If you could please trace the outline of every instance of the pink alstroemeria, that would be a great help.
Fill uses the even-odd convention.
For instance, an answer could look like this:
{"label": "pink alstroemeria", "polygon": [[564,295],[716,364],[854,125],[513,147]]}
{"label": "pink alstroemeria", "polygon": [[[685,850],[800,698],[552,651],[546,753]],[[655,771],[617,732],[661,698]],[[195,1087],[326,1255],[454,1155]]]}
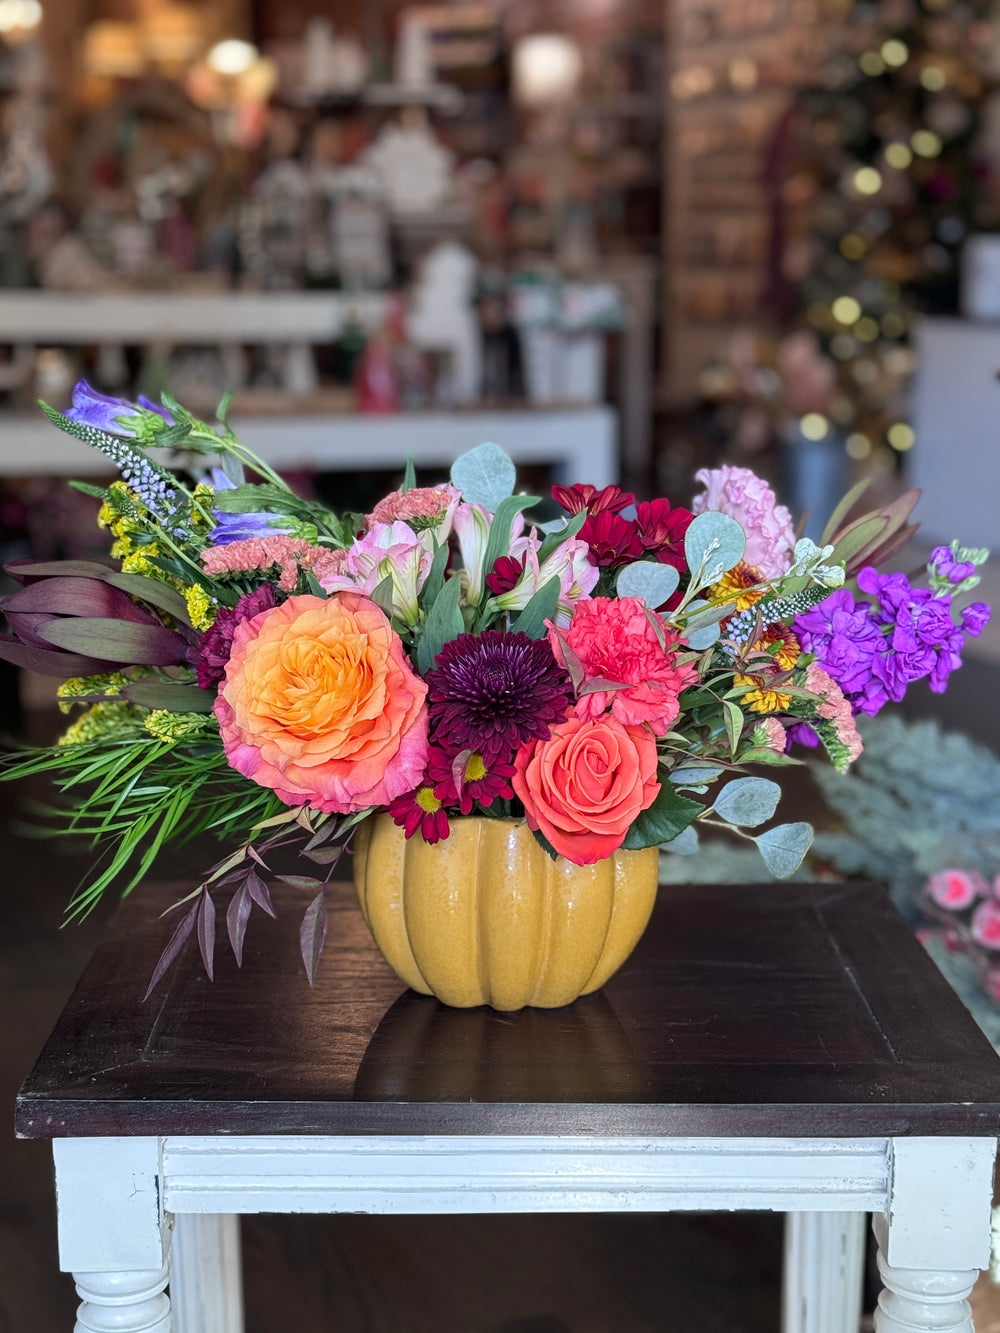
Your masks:
{"label": "pink alstroemeria", "polygon": [[415,625],[419,617],[418,595],[429,573],[433,556],[427,546],[406,523],[399,521],[389,524],[375,523],[369,531],[349,548],[343,572],[319,579],[325,592],[354,591],[370,596],[387,576],[393,580],[392,614],[407,624]]}
{"label": "pink alstroemeria", "polygon": [[536,592],[553,578],[560,580],[560,593],[554,620],[559,629],[568,627],[577,602],[588,599],[599,578],[600,571],[588,558],[589,549],[586,542],[576,537],[567,540],[541,562],[537,557],[541,542],[531,535],[512,540],[510,555],[517,559],[525,559],[523,572],[513,588],[495,597],[495,605],[508,612],[521,611]]}

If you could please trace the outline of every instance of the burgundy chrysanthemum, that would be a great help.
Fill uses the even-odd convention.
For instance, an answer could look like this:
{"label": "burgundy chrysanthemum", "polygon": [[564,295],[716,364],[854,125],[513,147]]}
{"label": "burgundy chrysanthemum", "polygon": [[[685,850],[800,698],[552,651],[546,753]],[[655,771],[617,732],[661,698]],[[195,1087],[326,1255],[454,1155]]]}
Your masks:
{"label": "burgundy chrysanthemum", "polygon": [[434,795],[449,807],[457,806],[462,815],[470,815],[474,802],[487,807],[498,797],[508,799],[515,795],[510,780],[516,771],[513,763],[498,760],[488,765],[479,751],[463,751],[454,757],[432,746],[429,753],[426,773],[427,781],[432,784]]}
{"label": "burgundy chrysanthemum", "polygon": [[547,640],[533,640],[523,633],[488,630],[479,635],[463,634],[446,644],[434,659],[435,667],[426,673],[432,740],[453,757],[466,750],[479,753],[488,768],[500,760],[509,760],[520,745],[532,738],[546,739],[552,725],[562,720],[572,699],[572,686],[568,673],[556,662]]}
{"label": "burgundy chrysanthemum", "polygon": [[646,551],[654,553],[658,562],[672,565],[680,572],[687,572],[687,565],[684,549],[684,536],[694,517],[691,511],[682,507],[672,507],[665,498],[637,504],[636,525],[640,541]]}
{"label": "burgundy chrysanthemum", "polygon": [[617,513],[634,503],[634,496],[613,485],[607,486],[600,490],[589,484],[576,484],[569,486],[554,484],[551,493],[554,499],[571,514],[575,514],[585,509],[592,515],[604,512]]}
{"label": "burgundy chrysanthemum", "polygon": [[589,545],[588,557],[592,564],[602,567],[614,567],[641,559],[644,549],[634,522],[627,521],[617,514],[605,510],[588,517],[579,533],[579,537]]}
{"label": "burgundy chrysanthemum", "polygon": [[202,636],[196,668],[198,681],[201,688],[207,690],[223,679],[231,652],[233,638],[236,628],[241,622],[276,606],[275,592],[271,585],[265,584],[252,592],[243,596],[234,608],[221,610],[211,628]]}
{"label": "burgundy chrysanthemum", "polygon": [[419,830],[425,842],[432,844],[449,837],[450,830],[448,818],[442,802],[428,782],[424,782],[415,789],[396,798],[389,803],[388,811],[397,826],[403,826],[406,839],[412,838]]}

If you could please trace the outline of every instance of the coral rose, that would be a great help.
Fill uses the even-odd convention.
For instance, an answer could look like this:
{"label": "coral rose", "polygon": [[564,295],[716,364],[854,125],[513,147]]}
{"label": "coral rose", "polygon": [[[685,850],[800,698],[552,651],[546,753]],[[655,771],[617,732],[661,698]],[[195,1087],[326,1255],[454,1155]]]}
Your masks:
{"label": "coral rose", "polygon": [[637,815],[652,804],[658,793],[656,739],[647,727],[625,726],[611,715],[587,721],[574,715],[554,727],[546,740],[534,740],[523,746],[515,756],[514,791],[524,805],[529,826],[543,834],[555,851],[578,865],[593,864],[618,850]]}
{"label": "coral rose", "polygon": [[325,599],[307,595],[290,598],[281,605],[241,622],[235,629],[230,656],[215,708],[229,765],[291,805],[306,804],[324,812],[347,813],[385,804],[415,787],[422,778],[427,758],[426,686],[411,669],[400,640],[379,607],[362,595],[344,592]]}

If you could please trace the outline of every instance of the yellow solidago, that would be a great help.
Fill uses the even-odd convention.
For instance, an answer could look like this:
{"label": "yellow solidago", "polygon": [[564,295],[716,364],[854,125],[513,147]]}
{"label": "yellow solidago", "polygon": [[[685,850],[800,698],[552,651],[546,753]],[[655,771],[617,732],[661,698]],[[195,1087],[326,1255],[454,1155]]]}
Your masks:
{"label": "yellow solidago", "polygon": [[139,716],[134,706],[125,701],[111,701],[96,704],[85,712],[59,739],[57,745],[62,746],[99,742],[104,743],[135,736],[140,724]]}
{"label": "yellow solidago", "polygon": [[187,604],[188,615],[194,628],[200,631],[207,631],[214,623],[219,609],[213,604],[202,586],[198,584],[186,585],[182,590]]}
{"label": "yellow solidago", "polygon": [[112,696],[119,695],[127,682],[127,678],[123,672],[112,672],[66,679],[60,684],[57,691],[60,712],[69,713],[75,701],[84,698],[89,698],[97,695]]}
{"label": "yellow solidago", "polygon": [[785,711],[791,703],[791,695],[772,688],[768,688],[763,678],[756,676],[737,675],[734,680],[735,686],[755,686],[739,700],[740,705],[759,713],[775,713]]}
{"label": "yellow solidago", "polygon": [[217,730],[217,725],[213,716],[199,713],[177,713],[163,709],[150,711],[145,720],[146,730],[157,739],[173,743],[178,743],[200,738]]}

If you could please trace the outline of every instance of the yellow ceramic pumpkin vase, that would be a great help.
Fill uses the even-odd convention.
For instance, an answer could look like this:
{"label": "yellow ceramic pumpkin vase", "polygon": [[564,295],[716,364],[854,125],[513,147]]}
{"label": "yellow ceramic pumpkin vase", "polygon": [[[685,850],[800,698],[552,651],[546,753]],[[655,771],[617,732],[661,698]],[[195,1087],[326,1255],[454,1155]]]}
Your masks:
{"label": "yellow ceramic pumpkin vase", "polygon": [[449,838],[430,846],[419,835],[408,839],[388,814],[380,814],[364,822],[355,838],[354,876],[362,913],[381,952],[399,977],[410,987],[458,1009],[486,1005],[500,1011],[515,1011],[527,1006],[553,1009],[600,988],[629,956],[646,927],[657,892],[658,849],[620,852],[591,866],[580,866],[546,854],[523,821],[470,816],[453,820]]}

